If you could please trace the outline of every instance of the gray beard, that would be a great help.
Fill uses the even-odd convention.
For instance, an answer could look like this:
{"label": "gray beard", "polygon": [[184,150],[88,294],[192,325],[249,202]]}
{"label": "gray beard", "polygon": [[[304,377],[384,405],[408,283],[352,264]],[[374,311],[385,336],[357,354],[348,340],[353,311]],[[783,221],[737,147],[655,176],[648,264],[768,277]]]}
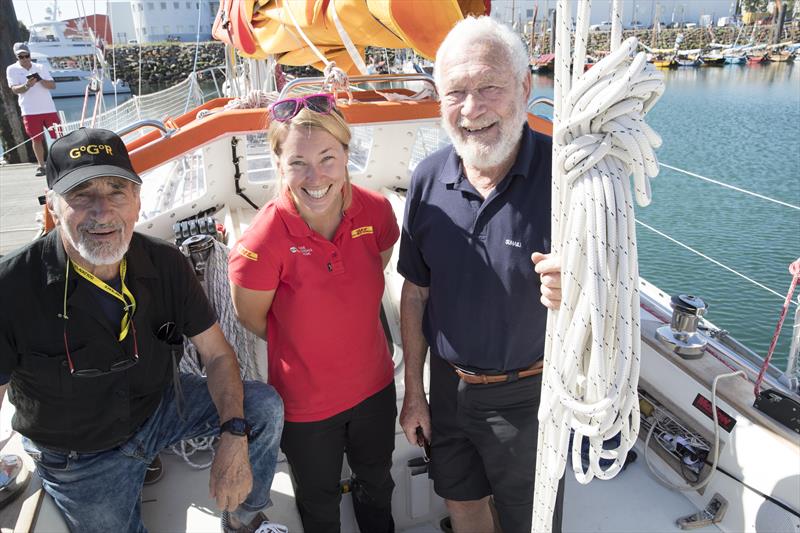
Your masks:
{"label": "gray beard", "polygon": [[73,235],[66,225],[61,225],[61,229],[72,247],[77,251],[82,258],[91,264],[97,266],[112,265],[120,262],[128,251],[129,243],[124,242],[116,244],[114,243],[107,243],[91,244]]}
{"label": "gray beard", "polygon": [[527,123],[527,114],[524,106],[518,103],[513,116],[520,116],[519,120],[510,119],[501,126],[500,140],[492,146],[485,146],[462,139],[458,127],[452,127],[442,117],[442,127],[448,135],[456,152],[460,157],[464,165],[470,167],[478,169],[489,169],[494,168],[506,162],[511,156],[520,139],[523,124]]}

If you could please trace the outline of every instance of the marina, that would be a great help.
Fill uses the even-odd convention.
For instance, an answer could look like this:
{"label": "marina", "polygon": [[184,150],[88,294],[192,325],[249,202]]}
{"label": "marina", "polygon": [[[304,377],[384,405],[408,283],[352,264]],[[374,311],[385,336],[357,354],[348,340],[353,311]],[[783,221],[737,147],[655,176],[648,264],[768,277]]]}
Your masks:
{"label": "marina", "polygon": [[[607,40],[612,51],[581,74],[568,66],[586,64],[584,41],[592,31],[585,15],[570,29],[570,11],[578,4],[561,0],[551,74],[534,73],[527,125],[554,140],[553,199],[573,221],[553,210],[553,249],[571,259],[562,277],[565,297],[559,310],[551,312],[545,349],[533,530],[548,531],[548,501],[562,472],[566,479],[564,531],[663,533],[691,529],[708,532],[795,532],[800,526],[800,423],[786,411],[800,404],[797,362],[800,326],[797,298],[787,304],[789,314],[771,364],[762,366],[791,276],[786,268],[800,253],[800,69],[791,61],[663,69],[647,63],[635,40],[622,41],[618,1]],[[422,160],[448,144],[432,79],[424,72],[362,76],[352,70],[346,85],[334,87],[323,77],[299,78],[279,84],[272,61],[246,59],[225,66],[224,97],[209,97],[193,77],[161,93],[138,96],[97,119],[97,125],[121,132],[143,185],[137,232],[180,244],[214,305],[224,334],[232,339],[243,330],[230,309],[226,254],[282,187],[264,130],[273,118],[266,103],[328,91],[354,132],[343,168],[354,183],[385,198],[398,223],[402,224],[412,173]],[[141,491],[142,516],[149,531],[218,531],[221,515],[208,495],[208,471],[189,466],[208,459],[208,452],[186,453],[188,441],[163,453],[165,478]],[[392,510],[396,530],[411,533],[450,531],[443,500],[434,493],[423,448],[411,444],[395,420]],[[45,180],[33,177],[33,165],[4,165],[0,167],[0,255],[5,256],[37,234],[51,225],[38,202]],[[60,533],[67,528],[59,511],[34,474],[22,497],[0,512],[1,529]],[[398,413],[406,393],[400,323],[399,250],[396,246],[384,267],[380,315],[394,369]],[[392,22],[423,41],[414,47],[432,50],[466,8],[455,1],[420,36],[421,13],[395,1]],[[272,487],[269,518],[293,531],[302,531],[289,464],[281,453]],[[286,14],[269,2],[265,12],[235,20],[228,53],[269,45],[270,39],[254,42],[248,24],[268,24],[300,7],[286,2]],[[10,422],[14,407],[6,400],[0,413],[0,445],[34,468]],[[356,532],[350,465],[343,463],[340,488],[342,532]],[[267,345],[259,340],[239,352],[240,365],[266,381]],[[293,32],[337,14],[310,0],[307,13],[320,9],[317,17],[280,27],[286,42],[302,42]],[[610,147],[602,158],[582,167],[591,150],[600,150]],[[360,11],[343,18],[346,25],[373,15]],[[336,56],[358,65],[358,53]],[[291,53],[312,56],[304,43]],[[191,370],[188,351],[180,371]],[[581,155],[557,159],[568,149]],[[75,100],[63,106],[74,116]]]}

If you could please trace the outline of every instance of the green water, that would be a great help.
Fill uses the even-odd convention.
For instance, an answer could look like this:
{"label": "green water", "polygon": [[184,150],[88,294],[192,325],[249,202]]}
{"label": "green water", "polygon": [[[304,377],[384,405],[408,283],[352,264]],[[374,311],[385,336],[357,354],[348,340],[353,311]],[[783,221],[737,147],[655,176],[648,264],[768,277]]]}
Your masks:
{"label": "green water", "polygon": [[[781,294],[772,294],[637,224],[641,276],[670,294],[687,293],[702,297],[709,306],[707,318],[761,355],[766,355],[791,279],[787,266],[800,256],[800,211],[736,192],[662,167],[660,175],[652,182],[654,201],[648,208],[637,208],[637,219]],[[657,154],[661,162],[800,207],[800,64],[786,64],[693,68],[665,71],[666,91],[646,121],[662,136],[663,144]],[[784,370],[790,345],[792,321],[797,305],[791,305],[772,362]],[[536,76],[534,94],[552,97],[552,78]]]}

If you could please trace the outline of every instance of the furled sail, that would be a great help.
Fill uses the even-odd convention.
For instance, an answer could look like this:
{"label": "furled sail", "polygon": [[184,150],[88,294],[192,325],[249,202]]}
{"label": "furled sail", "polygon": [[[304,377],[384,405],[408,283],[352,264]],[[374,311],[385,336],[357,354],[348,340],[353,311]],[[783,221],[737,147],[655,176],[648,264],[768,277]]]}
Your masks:
{"label": "furled sail", "polygon": [[313,65],[321,70],[325,67],[314,47],[329,61],[335,61],[340,68],[351,73],[357,73],[354,55],[363,58],[366,46],[393,48],[411,48],[424,57],[432,60],[440,43],[456,22],[469,15],[477,16],[490,13],[490,0],[222,0],[212,32],[215,38],[232,45],[245,57],[263,59],[273,54],[282,65]]}

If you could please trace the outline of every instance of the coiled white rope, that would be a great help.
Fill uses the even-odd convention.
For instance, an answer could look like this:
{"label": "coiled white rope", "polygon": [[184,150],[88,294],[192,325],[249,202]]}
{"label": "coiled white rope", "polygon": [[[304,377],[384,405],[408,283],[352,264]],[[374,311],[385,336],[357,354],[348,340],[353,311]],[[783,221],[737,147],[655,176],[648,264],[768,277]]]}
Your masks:
{"label": "coiled white rope", "polygon": [[[221,329],[236,353],[242,379],[264,381],[258,370],[256,345],[257,337],[242,327],[235,314],[228,285],[227,259],[228,249],[225,245],[215,240],[206,264],[204,285],[211,306],[216,311]],[[171,452],[181,457],[191,467],[199,469],[208,468],[213,462],[215,437],[200,437],[182,441],[170,447]],[[200,368],[199,359],[195,346],[190,341],[184,340],[184,353],[179,366],[179,371],[205,376],[205,371]],[[209,452],[209,459],[201,464],[190,459],[196,452]]]}
{"label": "coiled white rope", "polygon": [[[220,326],[226,338],[236,353],[241,373],[242,380],[264,380],[260,374],[256,360],[257,354],[257,337],[242,326],[236,316],[231,297],[228,282],[228,276],[227,257],[229,249],[223,244],[215,240],[206,265],[204,286],[211,306],[216,312]],[[205,375],[199,364],[199,359],[195,346],[186,340],[184,344],[184,354],[179,367],[181,372]]]}
{"label": "coiled white rope", "polygon": [[[609,480],[621,470],[628,451],[633,445],[639,432],[639,406],[637,390],[640,352],[639,283],[633,202],[634,195],[641,206],[649,204],[651,195],[649,179],[657,175],[658,166],[653,150],[662,140],[643,120],[663,92],[663,75],[647,64],[644,53],[635,54],[638,43],[634,37],[621,43],[621,1],[614,0],[611,53],[583,74],[591,2],[583,0],[578,4],[574,57],[570,57],[570,1],[559,0],[557,10],[552,209],[552,251],[562,257],[562,303],[560,309],[549,314],[539,424],[532,532],[550,532],[558,483],[565,470],[570,436],[574,432],[571,455],[576,479],[585,484],[595,477]],[[588,471],[583,471],[580,451],[585,438],[589,443]],[[603,444],[619,434],[619,446],[605,450]],[[613,461],[606,469],[600,466],[601,458]]]}

